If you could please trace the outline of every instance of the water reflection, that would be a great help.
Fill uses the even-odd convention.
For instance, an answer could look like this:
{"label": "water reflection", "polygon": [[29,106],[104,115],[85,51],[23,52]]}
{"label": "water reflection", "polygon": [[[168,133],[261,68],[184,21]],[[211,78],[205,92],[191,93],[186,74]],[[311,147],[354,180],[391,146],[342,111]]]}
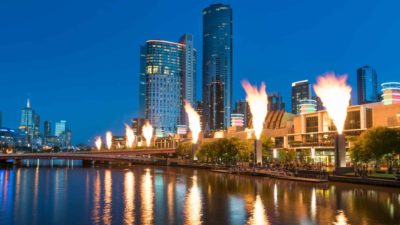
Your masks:
{"label": "water reflection", "polygon": [[317,212],[316,194],[316,189],[314,188],[312,189],[311,204],[311,217],[312,221],[315,221]]}
{"label": "water reflection", "polygon": [[185,224],[190,225],[195,225],[202,224],[202,202],[200,190],[198,186],[197,175],[192,176],[192,186],[190,189],[185,202]]}
{"label": "water reflection", "polygon": [[348,225],[348,223],[349,225],[348,220],[343,211],[344,210],[339,210],[336,216],[335,221],[333,224],[336,225]]}
{"label": "water reflection", "polygon": [[146,169],[144,175],[142,175],[141,186],[141,205],[142,203],[141,209],[142,213],[141,220],[141,224],[146,224],[144,225],[153,224],[153,213],[154,201],[153,203],[154,198],[154,194],[152,177],[150,171],[150,169]]}
{"label": "water reflection", "polygon": [[263,203],[259,194],[257,194],[254,204],[252,215],[247,223],[247,224],[252,225],[265,225],[269,224],[265,211],[265,208]]}
{"label": "water reflection", "polygon": [[103,218],[103,223],[106,224],[111,224],[112,218],[111,212],[112,208],[112,204],[111,206],[112,200],[112,178],[110,169],[105,171],[104,186],[104,201]]}
{"label": "water reflection", "polygon": [[134,187],[135,189],[134,180],[134,173],[131,171],[129,171],[125,173],[124,184],[124,202],[125,206],[124,213],[124,224],[129,225],[135,224],[134,223],[134,208],[135,210],[134,201]]}
{"label": "water reflection", "polygon": [[96,171],[95,176],[94,186],[93,191],[93,198],[92,215],[92,219],[94,224],[98,224],[100,221],[100,211],[101,207],[100,203],[101,193],[101,185],[99,171]]}

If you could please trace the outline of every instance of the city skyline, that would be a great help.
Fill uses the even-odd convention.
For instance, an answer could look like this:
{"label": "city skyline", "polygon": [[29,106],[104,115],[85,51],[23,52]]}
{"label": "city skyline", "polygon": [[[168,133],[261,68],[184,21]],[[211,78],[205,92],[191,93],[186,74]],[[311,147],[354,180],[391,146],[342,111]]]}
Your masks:
{"label": "city skyline", "polygon": [[[97,27],[104,18],[95,14],[98,12],[114,19],[106,26],[111,26],[128,16],[128,10],[123,10],[121,16],[116,15],[125,3],[119,2],[112,6],[99,2],[93,11],[89,11],[95,19],[85,17],[68,23],[63,20],[63,14],[55,16],[56,11],[48,14],[64,24],[57,31],[51,31],[52,23],[44,23],[43,29],[48,29],[43,35],[27,29],[32,35],[17,36],[18,32],[11,29],[11,25],[18,26],[38,25],[42,20],[23,23],[14,18],[5,30],[9,35],[0,38],[0,71],[4,76],[5,85],[4,92],[11,93],[18,88],[18,94],[10,96],[6,94],[1,97],[0,110],[3,114],[3,125],[15,129],[18,125],[18,114],[27,96],[35,101],[35,109],[39,111],[42,117],[52,121],[63,118],[69,121],[74,131],[74,143],[83,143],[110,128],[114,133],[123,133],[121,123],[129,121],[138,114],[137,85],[139,67],[138,50],[141,43],[146,40],[156,38],[171,40],[183,33],[194,33],[195,49],[201,50],[202,16],[200,12],[214,2],[195,3],[175,19],[165,20],[149,19],[147,24],[152,30],[144,29],[138,38],[132,38],[138,25],[134,22],[126,22],[112,30],[111,34],[101,33]],[[347,73],[353,89],[352,100],[355,104],[356,84],[356,69],[366,64],[372,66],[379,74],[378,86],[384,82],[395,81],[400,71],[396,66],[394,54],[399,48],[395,41],[400,35],[394,30],[400,19],[390,17],[390,10],[397,8],[387,4],[366,2],[362,4],[354,2],[340,2],[334,6],[330,5],[315,4],[311,9],[320,9],[311,15],[321,18],[320,23],[312,21],[311,16],[306,16],[290,26],[289,32],[281,28],[289,24],[289,20],[297,17],[300,9],[307,10],[307,4],[294,3],[290,6],[277,3],[258,3],[271,8],[243,4],[236,1],[222,2],[231,5],[233,12],[234,47],[233,72],[234,76],[233,93],[233,101],[244,98],[244,94],[238,81],[245,78],[257,83],[266,82],[268,91],[281,91],[286,103],[286,111],[290,103],[290,83],[299,80],[308,79],[312,85],[316,76],[327,71],[334,71],[341,74]],[[376,13],[363,19],[356,18],[356,6]],[[7,9],[11,8],[10,12],[1,13],[1,17],[11,17],[12,12],[19,9],[11,3],[1,3],[6,5],[0,8]],[[94,37],[89,35],[83,28],[91,28],[100,35],[92,44],[88,44]],[[256,37],[245,35],[259,25],[261,34]],[[168,32],[163,26],[178,24],[178,20],[181,26]],[[153,10],[163,11],[165,3],[157,2],[157,6]],[[359,35],[370,29],[377,31],[371,36]],[[197,98],[201,97],[199,85],[201,81],[197,79]],[[28,50],[23,47],[26,41],[32,44]],[[175,2],[166,8],[171,10],[179,3]],[[67,33],[66,37],[59,37],[56,32]],[[196,74],[202,74],[199,61]],[[56,52],[51,49],[55,44],[60,44]],[[282,21],[274,25],[268,18],[275,22],[279,17]],[[188,21],[182,21],[186,15],[192,15]],[[314,37],[319,32],[323,35],[321,39]],[[329,44],[333,39],[336,43],[333,47]],[[370,47],[358,51],[368,43]],[[84,34],[81,41],[77,39],[80,34]],[[126,8],[134,11],[133,4]],[[75,46],[70,51],[67,46]],[[265,39],[270,42],[260,42]],[[109,61],[110,57],[117,58]],[[141,3],[143,7],[148,3]],[[374,35],[380,34],[381,38]]]}

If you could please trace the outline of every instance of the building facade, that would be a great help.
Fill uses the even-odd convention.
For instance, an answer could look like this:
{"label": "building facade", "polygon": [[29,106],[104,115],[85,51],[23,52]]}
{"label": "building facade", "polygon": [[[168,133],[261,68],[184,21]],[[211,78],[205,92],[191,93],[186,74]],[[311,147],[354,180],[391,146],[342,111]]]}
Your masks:
{"label": "building facade", "polygon": [[374,68],[373,68],[369,66],[364,66],[358,69],[357,70],[357,92],[358,104],[364,104],[368,103],[377,102],[379,101],[378,89],[377,80],[377,74]]}
{"label": "building facade", "polygon": [[284,103],[282,95],[278,92],[270,92],[272,93],[268,93],[268,110],[269,112],[274,111],[279,111],[283,109],[285,109],[285,103]]}
{"label": "building facade", "polygon": [[[146,60],[140,64],[145,65],[139,79],[143,79],[142,75],[144,71],[146,80],[145,83],[145,118],[150,121],[156,132],[156,136],[163,137],[176,133],[177,126],[186,123],[183,105],[183,101],[186,97],[190,97],[192,102],[195,97],[195,69],[196,55],[193,46],[193,39],[192,35],[185,35],[180,39],[181,43],[159,40],[150,40],[146,42],[146,46],[141,49],[141,60]],[[142,54],[142,50],[145,50],[145,58]]]}
{"label": "building facade", "polygon": [[291,112],[294,114],[299,114],[299,110],[298,112],[299,106],[299,101],[305,99],[310,99],[311,91],[310,92],[311,87],[309,84],[308,80],[304,80],[300,81],[292,83],[291,105]]}
{"label": "building facade", "polygon": [[40,118],[38,114],[31,108],[30,104],[30,100],[28,98],[26,106],[21,111],[21,117],[19,129],[21,131],[26,133],[27,141],[26,139],[27,144],[32,145],[35,141],[36,138],[37,140],[40,136],[39,128]]}
{"label": "building facade", "polygon": [[219,4],[213,4],[203,10],[203,83],[202,87],[203,91],[203,129],[208,130],[217,130],[226,128],[230,126],[232,106],[232,10],[229,5]]}

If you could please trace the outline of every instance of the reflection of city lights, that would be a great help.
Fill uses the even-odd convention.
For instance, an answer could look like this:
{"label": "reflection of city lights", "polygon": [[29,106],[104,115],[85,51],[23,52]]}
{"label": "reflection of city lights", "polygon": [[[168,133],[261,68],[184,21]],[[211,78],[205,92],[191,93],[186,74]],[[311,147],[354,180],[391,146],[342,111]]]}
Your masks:
{"label": "reflection of city lights", "polygon": [[135,208],[134,203],[134,176],[133,172],[129,171],[130,172],[125,173],[124,186],[124,191],[125,197],[124,201],[125,205],[124,214],[124,224],[131,225],[129,224],[134,224],[134,217],[133,213]]}
{"label": "reflection of city lights", "polygon": [[316,197],[316,192],[315,188],[312,189],[311,204],[311,216],[314,221],[317,213]]}
{"label": "reflection of city lights", "polygon": [[202,224],[202,219],[201,221],[202,213],[201,215],[202,207],[202,201],[200,193],[200,188],[198,187],[197,180],[197,175],[193,176],[193,184],[188,193],[185,204],[185,224],[192,225]]}
{"label": "reflection of city lights", "polygon": [[274,198],[274,204],[276,208],[278,204],[278,189],[276,184],[274,184],[274,188],[273,192]]}
{"label": "reflection of city lights", "polygon": [[247,224],[252,225],[265,225],[269,224],[269,222],[266,215],[264,206],[261,199],[260,195],[257,195],[254,204],[252,215],[249,220]]}
{"label": "reflection of city lights", "polygon": [[141,206],[142,212],[142,216],[141,214],[142,220],[142,224],[153,224],[153,206],[154,192],[153,188],[152,177],[149,169],[147,169],[141,180],[141,198],[142,208]]}
{"label": "reflection of city lights", "polygon": [[337,216],[336,214],[335,221],[332,223],[335,225],[348,225],[348,220],[347,218],[342,210],[339,210]]}
{"label": "reflection of city lights", "polygon": [[112,181],[111,172],[110,170],[106,170],[105,172],[104,183],[104,201],[103,218],[103,223],[106,224],[111,224],[112,214],[111,216],[112,206]]}

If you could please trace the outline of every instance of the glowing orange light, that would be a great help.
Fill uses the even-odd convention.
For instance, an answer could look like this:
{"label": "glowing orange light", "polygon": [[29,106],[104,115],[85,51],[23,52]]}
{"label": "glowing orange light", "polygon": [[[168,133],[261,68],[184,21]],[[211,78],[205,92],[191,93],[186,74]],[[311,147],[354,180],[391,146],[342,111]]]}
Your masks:
{"label": "glowing orange light", "polygon": [[198,140],[200,132],[201,132],[200,118],[199,114],[195,111],[189,102],[185,100],[184,102],[185,104],[184,108],[188,116],[189,123],[189,127],[192,133],[192,143],[196,144]]}
{"label": "glowing orange light", "polygon": [[142,131],[144,138],[145,136],[147,147],[149,147],[150,146],[153,133],[153,128],[148,121],[147,121],[143,127],[142,126]]}
{"label": "glowing orange light", "polygon": [[107,147],[110,151],[111,148],[112,142],[112,134],[109,130],[106,134],[106,141]]}
{"label": "glowing orange light", "polygon": [[244,80],[243,82],[242,80],[242,86],[244,89],[246,93],[246,101],[248,102],[252,116],[252,121],[255,135],[257,140],[259,140],[263,129],[263,125],[268,111],[268,97],[266,91],[266,87],[263,81],[259,89],[255,86],[252,86],[248,81]]}
{"label": "glowing orange light", "polygon": [[344,128],[344,124],[347,116],[347,108],[348,108],[351,95],[351,87],[346,83],[347,75],[337,76],[333,73],[327,73],[317,78],[317,84],[313,86],[317,95],[321,100],[329,115],[336,127],[339,134],[342,134]]}
{"label": "glowing orange light", "polygon": [[102,142],[101,137],[97,136],[99,137],[96,137],[95,145],[96,145],[97,150],[101,150]]}
{"label": "glowing orange light", "polygon": [[133,144],[135,140],[135,136],[133,130],[129,125],[125,124],[126,136],[126,147],[128,148],[132,148],[133,146]]}

